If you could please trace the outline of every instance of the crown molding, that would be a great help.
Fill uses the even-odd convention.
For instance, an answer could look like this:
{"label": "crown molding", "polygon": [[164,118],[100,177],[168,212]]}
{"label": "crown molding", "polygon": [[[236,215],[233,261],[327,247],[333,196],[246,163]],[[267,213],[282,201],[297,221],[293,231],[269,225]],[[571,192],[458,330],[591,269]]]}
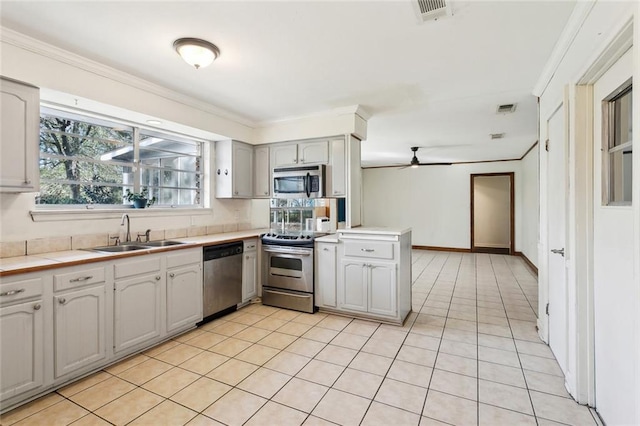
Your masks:
{"label": "crown molding", "polygon": [[533,96],[541,97],[563,60],[565,56],[590,13],[598,0],[577,1],[572,12],[572,13],[549,58],[532,92]]}
{"label": "crown molding", "polygon": [[106,65],[39,40],[5,27],[0,27],[0,42],[8,44],[33,53],[112,80],[178,103],[215,115],[227,120],[252,128],[256,128],[256,123],[249,119],[232,113],[209,103],[202,101],[140,78]]}

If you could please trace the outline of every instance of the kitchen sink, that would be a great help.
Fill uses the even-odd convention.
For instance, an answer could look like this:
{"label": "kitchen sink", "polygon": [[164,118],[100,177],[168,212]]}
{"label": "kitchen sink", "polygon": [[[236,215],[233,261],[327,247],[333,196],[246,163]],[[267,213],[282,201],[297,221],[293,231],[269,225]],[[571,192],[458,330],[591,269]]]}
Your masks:
{"label": "kitchen sink", "polygon": [[106,246],[100,247],[96,247],[89,250],[94,251],[112,253],[116,253],[132,251],[143,250],[150,248],[148,246],[140,245],[127,244],[125,245]]}
{"label": "kitchen sink", "polygon": [[138,244],[148,247],[160,247],[173,246],[175,245],[186,244],[183,242],[169,240],[161,240],[157,241],[153,241],[141,243]]}

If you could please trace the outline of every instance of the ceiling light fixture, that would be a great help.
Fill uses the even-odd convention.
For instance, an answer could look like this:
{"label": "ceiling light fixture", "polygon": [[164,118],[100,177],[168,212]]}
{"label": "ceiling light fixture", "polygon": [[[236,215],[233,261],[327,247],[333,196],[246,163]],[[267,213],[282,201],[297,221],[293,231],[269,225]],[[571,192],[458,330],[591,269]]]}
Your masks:
{"label": "ceiling light fixture", "polygon": [[180,38],[173,43],[173,47],[182,58],[190,65],[197,69],[205,67],[211,64],[220,54],[219,48],[213,44],[207,41],[195,38]]}

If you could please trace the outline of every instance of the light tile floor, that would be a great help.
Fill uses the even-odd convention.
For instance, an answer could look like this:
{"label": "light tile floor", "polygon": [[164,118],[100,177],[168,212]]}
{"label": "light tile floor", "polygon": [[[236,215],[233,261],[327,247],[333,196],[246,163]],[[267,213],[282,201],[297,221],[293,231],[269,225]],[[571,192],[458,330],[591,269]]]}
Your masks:
{"label": "light tile floor", "polygon": [[319,313],[311,315],[254,304],[119,363],[1,416],[2,425],[52,424],[68,425],[132,424],[141,425],[325,425],[334,423],[344,425],[549,425],[562,424],[597,425],[591,410],[574,402],[564,389],[562,372],[548,347],[539,340],[536,330],[537,281],[520,258],[498,255],[413,251],[413,312],[402,327]]}

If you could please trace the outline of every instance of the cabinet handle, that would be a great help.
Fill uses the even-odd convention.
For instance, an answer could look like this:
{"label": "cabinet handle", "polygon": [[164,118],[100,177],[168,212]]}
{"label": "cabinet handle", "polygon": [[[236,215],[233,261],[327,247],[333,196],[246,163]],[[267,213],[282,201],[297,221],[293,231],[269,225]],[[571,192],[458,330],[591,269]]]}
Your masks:
{"label": "cabinet handle", "polygon": [[265,190],[264,195],[268,195],[269,194],[267,190],[266,192]]}
{"label": "cabinet handle", "polygon": [[238,195],[239,193],[240,192],[236,191],[235,190],[234,195]]}
{"label": "cabinet handle", "polygon": [[175,273],[171,273],[168,275],[172,278],[176,277],[175,276]]}
{"label": "cabinet handle", "polygon": [[294,158],[292,161],[292,163],[297,163],[297,159]]}
{"label": "cabinet handle", "polygon": [[24,183],[25,185],[29,185],[31,184],[31,180],[25,180]]}
{"label": "cabinet handle", "polygon": [[300,161],[302,163],[304,163],[304,158],[301,158]]}
{"label": "cabinet handle", "polygon": [[161,276],[156,276],[155,278],[158,282],[161,278]]}
{"label": "cabinet handle", "polygon": [[221,171],[220,169],[217,169],[216,173],[218,174],[216,175],[220,175]]}
{"label": "cabinet handle", "polygon": [[37,311],[41,309],[41,304],[38,303],[34,305],[33,308],[36,312]]}
{"label": "cabinet handle", "polygon": [[83,276],[85,277],[80,277],[73,279],[70,280],[70,282],[80,282],[89,280],[93,278],[93,276]]}
{"label": "cabinet handle", "polygon": [[368,249],[362,248],[361,251],[366,252],[373,252],[376,250],[374,249]]}
{"label": "cabinet handle", "polygon": [[66,298],[61,298],[58,300],[59,304],[64,305],[66,302]]}
{"label": "cabinet handle", "polygon": [[25,289],[18,289],[16,290],[12,290],[0,293],[0,296],[10,296],[15,295],[21,293],[25,291]]}
{"label": "cabinet handle", "polygon": [[228,169],[225,169],[224,172],[225,176],[228,175],[229,171],[228,173]]}
{"label": "cabinet handle", "polygon": [[325,248],[322,249],[325,251],[329,251],[329,249],[325,247]]}
{"label": "cabinet handle", "polygon": [[247,261],[249,258],[249,256],[246,256]]}

